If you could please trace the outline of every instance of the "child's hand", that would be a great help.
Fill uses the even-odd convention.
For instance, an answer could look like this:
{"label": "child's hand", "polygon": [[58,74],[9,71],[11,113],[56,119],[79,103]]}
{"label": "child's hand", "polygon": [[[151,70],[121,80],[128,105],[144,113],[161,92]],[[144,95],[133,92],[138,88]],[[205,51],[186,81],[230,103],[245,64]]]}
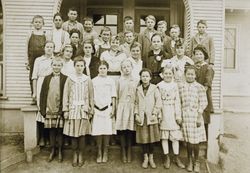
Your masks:
{"label": "child's hand", "polygon": [[33,101],[37,101],[37,97],[35,93],[33,93],[32,97]]}
{"label": "child's hand", "polygon": [[115,114],[116,113],[111,112],[110,114],[110,118],[113,118]]}
{"label": "child's hand", "polygon": [[26,70],[30,70],[30,67],[29,63],[25,63]]}
{"label": "child's hand", "polygon": [[64,112],[64,119],[68,119],[69,117],[69,112]]}
{"label": "child's hand", "polygon": [[142,122],[139,115],[137,114],[133,115],[135,116],[135,121],[137,124],[141,124]]}
{"label": "child's hand", "polygon": [[162,118],[160,117],[158,117],[158,122],[161,123],[162,122]]}
{"label": "child's hand", "polygon": [[177,119],[176,122],[181,128],[182,125],[182,120],[181,119]]}
{"label": "child's hand", "polygon": [[154,114],[152,114],[152,116],[150,120],[152,122],[154,122],[156,118],[156,115]]}
{"label": "child's hand", "polygon": [[201,125],[201,122],[197,121],[196,124],[196,125],[198,129]]}

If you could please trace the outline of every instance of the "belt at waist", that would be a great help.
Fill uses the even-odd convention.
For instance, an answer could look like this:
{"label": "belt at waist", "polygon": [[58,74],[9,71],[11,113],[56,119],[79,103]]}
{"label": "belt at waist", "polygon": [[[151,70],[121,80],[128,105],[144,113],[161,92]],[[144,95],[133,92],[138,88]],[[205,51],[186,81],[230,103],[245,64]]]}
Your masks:
{"label": "belt at waist", "polygon": [[[100,108],[96,105],[93,106],[100,111],[104,111],[104,110],[108,109],[109,105],[106,106],[102,108]],[[111,106],[113,105],[111,104],[110,104]]]}
{"label": "belt at waist", "polygon": [[121,72],[117,71],[115,72],[111,72],[109,70],[107,74],[110,75],[121,75]]}

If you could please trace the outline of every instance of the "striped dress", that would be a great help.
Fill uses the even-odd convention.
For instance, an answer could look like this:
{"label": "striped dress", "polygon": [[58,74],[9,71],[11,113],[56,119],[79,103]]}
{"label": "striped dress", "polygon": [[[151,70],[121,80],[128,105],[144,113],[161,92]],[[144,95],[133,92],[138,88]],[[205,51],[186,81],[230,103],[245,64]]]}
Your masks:
{"label": "striped dress", "polygon": [[73,137],[77,137],[82,136],[87,134],[91,134],[91,127],[89,119],[92,114],[93,116],[93,88],[91,80],[88,76],[87,76],[83,74],[81,76],[77,76],[70,78],[68,78],[65,84],[63,99],[63,112],[69,112],[69,118],[65,120],[65,122],[63,132],[66,135]]}
{"label": "striped dress", "polygon": [[185,141],[190,143],[193,144],[197,144],[201,142],[206,141],[206,135],[204,125],[203,117],[201,115],[201,126],[199,127],[198,128],[196,124],[198,120],[198,114],[202,114],[207,105],[207,100],[205,88],[201,85],[195,81],[196,82],[190,83],[185,82],[180,86],[179,90],[181,99],[182,107],[182,116],[183,122],[182,127],[184,138]]}

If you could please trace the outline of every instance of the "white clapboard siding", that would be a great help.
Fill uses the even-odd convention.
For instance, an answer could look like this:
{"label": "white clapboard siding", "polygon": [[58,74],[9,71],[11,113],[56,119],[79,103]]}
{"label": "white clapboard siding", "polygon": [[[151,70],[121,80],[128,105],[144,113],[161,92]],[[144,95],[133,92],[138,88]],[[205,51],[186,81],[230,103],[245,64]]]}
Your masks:
{"label": "white clapboard siding", "polygon": [[51,29],[52,25],[52,21],[53,15],[55,11],[55,3],[58,0],[2,0],[3,6],[3,11],[5,18],[4,24],[5,28],[5,40],[4,44],[5,54],[5,95],[9,98],[6,100],[1,100],[0,107],[5,108],[13,108],[18,109],[26,105],[30,104],[31,100],[30,93],[31,95],[30,88],[28,77],[28,72],[25,67],[26,57],[26,39],[28,31],[31,29],[31,22],[34,15],[39,15],[43,16],[45,20],[45,24],[44,29],[47,30]]}
{"label": "white clapboard siding", "polygon": [[214,64],[215,76],[213,82],[212,95],[215,112],[220,112],[222,108],[221,91],[221,86],[222,64],[224,45],[223,46],[224,32],[224,7],[223,0],[191,0],[191,4],[192,18],[191,22],[193,22],[192,27],[193,25],[193,34],[198,32],[197,31],[196,26],[198,21],[201,19],[207,20],[208,28],[208,33],[214,38],[215,50],[215,66]]}

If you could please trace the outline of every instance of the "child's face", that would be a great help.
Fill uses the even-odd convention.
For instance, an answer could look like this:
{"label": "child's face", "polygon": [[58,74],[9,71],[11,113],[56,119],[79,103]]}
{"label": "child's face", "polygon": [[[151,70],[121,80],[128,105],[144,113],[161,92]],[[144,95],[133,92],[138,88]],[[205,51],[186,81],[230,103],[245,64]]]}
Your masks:
{"label": "child's face", "polygon": [[154,36],[152,39],[152,44],[151,42],[153,50],[158,50],[162,48],[163,44],[163,43],[160,36],[158,35]]}
{"label": "child's face", "polygon": [[77,17],[77,11],[69,11],[68,14],[68,19],[71,21],[76,21]]}
{"label": "child's face", "polygon": [[134,36],[132,32],[130,32],[126,34],[124,40],[125,38],[125,42],[128,42],[126,43],[131,44],[134,40]]}
{"label": "child's face", "polygon": [[193,69],[188,69],[185,74],[186,80],[189,84],[190,83],[194,82],[196,77],[195,70]]}
{"label": "child's face", "polygon": [[83,74],[84,68],[85,70],[85,65],[83,61],[78,61],[77,63],[76,61],[75,67],[76,73],[79,74]]}
{"label": "child's face", "polygon": [[176,54],[179,56],[183,56],[185,51],[185,47],[183,45],[181,46],[176,47]]}
{"label": "child's face", "polygon": [[151,19],[147,19],[146,21],[146,25],[149,30],[153,30],[155,25],[155,21]]}
{"label": "child's face", "polygon": [[145,71],[143,73],[142,71],[141,78],[141,82],[144,84],[149,84],[151,79],[151,77],[149,73],[150,72]]}
{"label": "child's face", "polygon": [[174,39],[178,38],[180,34],[180,32],[178,28],[172,28],[170,31],[170,36]]}
{"label": "child's face", "polygon": [[34,28],[38,30],[42,28],[43,24],[43,19],[41,18],[36,18],[33,20],[33,24]]}
{"label": "child's face", "polygon": [[78,33],[73,33],[70,38],[72,44],[76,44],[75,45],[79,43],[79,37]]}
{"label": "child's face", "polygon": [[133,59],[140,59],[141,57],[141,52],[140,47],[133,47],[131,50],[131,55]]}
{"label": "child's face", "polygon": [[103,31],[101,35],[101,37],[104,42],[108,42],[109,41],[111,36],[111,32],[109,31]]}
{"label": "child's face", "polygon": [[163,73],[162,72],[163,78],[163,80],[168,83],[172,81],[173,77],[173,71],[170,69],[165,69]]}
{"label": "child's face", "polygon": [[202,51],[198,50],[195,50],[194,59],[195,57],[196,62],[204,62],[205,58],[205,57]]}
{"label": "child's face", "polygon": [[89,43],[85,43],[83,46],[83,50],[85,55],[91,55],[91,54],[93,50],[93,48],[91,44]]}
{"label": "child's face", "polygon": [[100,65],[98,69],[99,75],[102,76],[107,76],[108,69],[106,65]]}
{"label": "child's face", "polygon": [[62,18],[60,16],[56,16],[54,19],[54,24],[57,29],[60,29],[62,26]]}
{"label": "child's face", "polygon": [[119,40],[115,39],[113,40],[112,40],[110,44],[111,48],[111,50],[116,51],[118,51],[119,47]]}
{"label": "child's face", "polygon": [[134,28],[134,24],[133,20],[128,20],[124,22],[125,31],[126,30],[131,30],[131,32]]}
{"label": "child's face", "polygon": [[62,61],[53,61],[52,64],[52,69],[54,73],[59,73],[61,70],[63,66]]}
{"label": "child's face", "polygon": [[206,25],[205,25],[201,23],[199,23],[197,27],[199,33],[202,34],[206,33],[206,29],[207,29]]}
{"label": "child's face", "polygon": [[71,58],[73,54],[73,48],[72,47],[68,47],[64,49],[63,57],[67,60],[71,59]]}
{"label": "child's face", "polygon": [[166,32],[167,28],[165,24],[161,24],[163,25],[158,25],[157,30],[159,32],[163,33],[164,34]]}
{"label": "child's face", "polygon": [[48,42],[45,46],[45,50],[44,48],[45,51],[45,54],[48,55],[52,55],[54,51],[54,44],[49,42],[49,44]]}
{"label": "child's face", "polygon": [[130,75],[132,71],[132,64],[130,62],[126,61],[122,63],[121,68],[122,71],[124,75]]}
{"label": "child's face", "polygon": [[86,32],[90,32],[92,30],[93,26],[92,22],[90,21],[85,21],[83,27],[84,25],[84,29]]}

